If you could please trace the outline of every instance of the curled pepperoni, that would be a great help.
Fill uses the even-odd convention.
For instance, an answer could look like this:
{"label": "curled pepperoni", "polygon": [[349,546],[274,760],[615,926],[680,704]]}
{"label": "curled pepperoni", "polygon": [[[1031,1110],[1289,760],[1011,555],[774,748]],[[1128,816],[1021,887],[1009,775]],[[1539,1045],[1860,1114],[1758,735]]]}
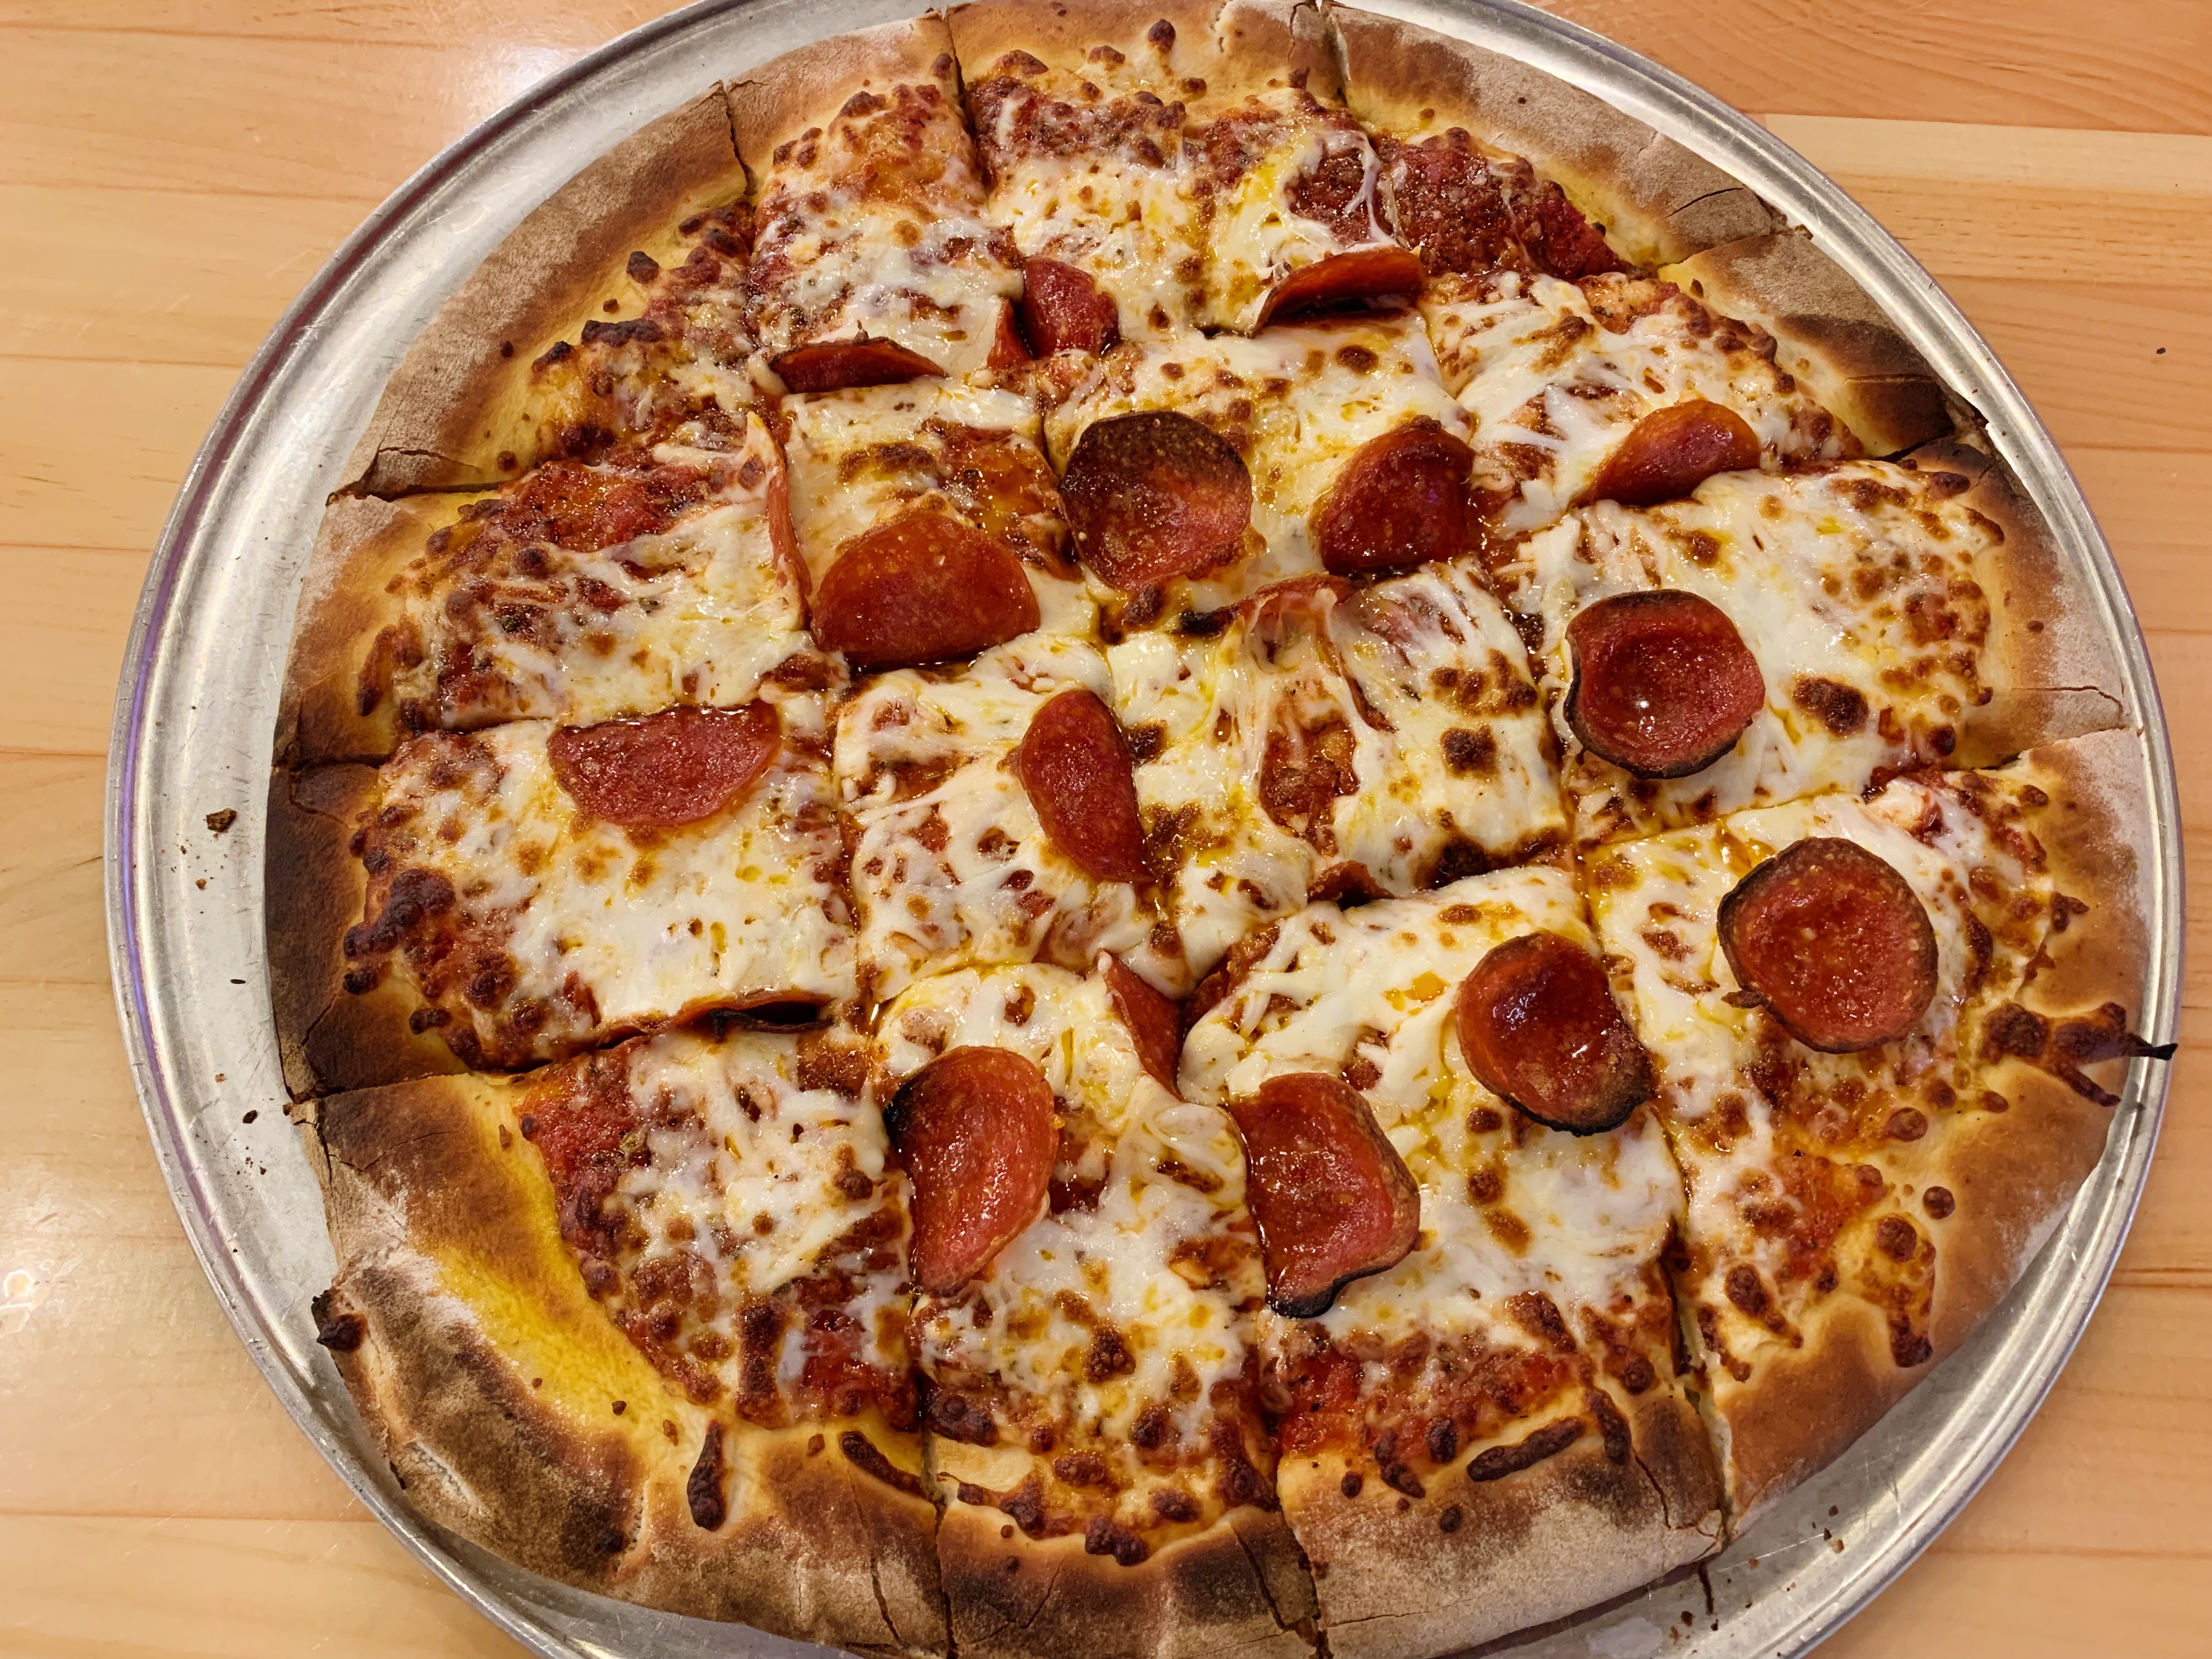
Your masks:
{"label": "curled pepperoni", "polygon": [[1790,1034],[1813,1049],[1833,1053],[1856,1051],[1903,1037],[1914,1030],[1935,994],[1938,961],[1935,933],[1923,903],[1903,875],[1882,859],[1851,841],[1815,836],[1799,842],[1759,866],[1736,884],[1718,907],[1718,933],[1729,963],[1742,988],[1757,996]]}
{"label": "curled pepperoni", "polygon": [[1033,258],[1025,262],[1025,286],[1020,308],[1021,323],[1030,348],[1040,358],[1066,349],[1101,355],[1119,342],[1118,311],[1114,301],[1101,291],[1086,272],[1053,259]]}
{"label": "curled pepperoni", "polygon": [[1100,579],[1121,592],[1133,592],[1217,563],[1236,551],[1249,523],[1253,503],[1251,476],[1232,446],[1196,420],[1177,412],[1153,410],[1121,415],[1096,422],[1082,434],[1062,479],[1063,501],[1079,556]]}
{"label": "curled pepperoni", "polygon": [[1098,967],[1115,1012],[1130,1031],[1146,1069],[1169,1091],[1176,1091],[1182,1036],[1182,1017],[1177,1005],[1109,953],[1101,953]]}
{"label": "curled pepperoni", "polygon": [[1017,307],[1012,301],[1002,301],[991,349],[987,360],[987,367],[994,370],[1012,368],[1030,360],[1032,355],[1018,325]]}
{"label": "curled pepperoni", "polygon": [[1038,708],[1016,754],[1017,772],[1043,828],[1054,845],[1087,873],[1101,880],[1133,882],[1144,877],[1143,830],[1127,744],[1112,712],[1090,690],[1078,687],[1059,693]]}
{"label": "curled pepperoni", "polygon": [[577,804],[598,817],[626,829],[667,829],[698,822],[722,810],[744,793],[766,769],[780,747],[780,725],[774,708],[757,701],[738,709],[673,708],[641,719],[612,720],[586,727],[559,727],[548,738],[547,755],[556,780]]}
{"label": "curled pepperoni", "polygon": [[854,340],[810,343],[788,349],[774,359],[773,367],[792,392],[808,393],[904,382],[924,377],[941,376],[943,370],[930,360],[888,339],[864,337]]}
{"label": "curled pepperoni", "polygon": [[1641,778],[1674,778],[1698,772],[1729,751],[1765,704],[1765,686],[1760,667],[1728,616],[1713,604],[1686,591],[1663,590],[1620,594],[1593,604],[1577,614],[1565,630],[1574,669],[1565,710],[1571,730],[1589,751]]}
{"label": "curled pepperoni", "polygon": [[1328,1310],[1346,1282],[1391,1268],[1411,1251],[1419,1228],[1419,1191],[1398,1152],[1383,1134],[1362,1097],[1340,1078],[1325,1073],[1299,1073],[1269,1078],[1255,1097],[1230,1103],[1248,1160],[1248,1199],[1260,1232],[1271,1306],[1289,1318],[1311,1318]]}
{"label": "curled pepperoni", "polygon": [[1273,288],[1264,305],[1260,319],[1261,326],[1285,315],[1364,299],[1419,294],[1424,281],[1424,270],[1418,254],[1401,247],[1382,246],[1329,255],[1290,275]]}
{"label": "curled pepperoni", "polygon": [[1479,1080],[1535,1121],[1576,1135],[1590,1134],[1617,1127],[1651,1094],[1650,1056],[1620,1012],[1600,962],[1588,951],[1559,934],[1542,930],[1517,937],[1491,950],[1461,985],[1455,1012],[1462,1053]]}
{"label": "curled pepperoni", "polygon": [[949,1051],[907,1079],[884,1115],[889,1137],[904,1162],[915,1193],[910,1267],[920,1288],[933,1295],[950,1295],[988,1266],[998,1252],[1036,1219],[1045,1204],[1058,1143],[1052,1090],[1042,1070],[1024,1056],[994,1047],[962,1047]]}
{"label": "curled pepperoni", "polygon": [[825,649],[842,652],[854,665],[870,669],[911,665],[963,657],[1037,628],[1039,606],[1020,560],[1002,544],[948,516],[925,510],[904,514],[854,538],[839,552],[815,593],[811,619],[817,641]]}
{"label": "curled pepperoni", "polygon": [[1720,472],[1757,468],[1761,454],[1760,442],[1749,425],[1732,410],[1705,400],[1692,400],[1660,408],[1639,420],[1609,458],[1587,493],[1589,500],[1612,500],[1626,506],[1641,507],[1686,497],[1706,479]]}
{"label": "curled pepperoni", "polygon": [[1470,447],[1431,419],[1423,416],[1370,441],[1354,453],[1310,519],[1311,533],[1326,569],[1340,575],[1403,568],[1459,555],[1469,546],[1467,483],[1474,457]]}

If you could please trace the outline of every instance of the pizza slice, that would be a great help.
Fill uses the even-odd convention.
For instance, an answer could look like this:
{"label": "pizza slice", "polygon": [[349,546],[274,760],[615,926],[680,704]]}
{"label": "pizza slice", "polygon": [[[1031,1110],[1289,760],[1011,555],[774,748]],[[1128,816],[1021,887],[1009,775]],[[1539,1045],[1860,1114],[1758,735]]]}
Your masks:
{"label": "pizza slice", "polygon": [[931,380],[785,398],[775,415],[790,466],[792,520],[797,555],[810,580],[811,629],[823,648],[841,652],[856,670],[908,666],[963,657],[1039,628],[1075,635],[1090,632],[1095,611],[1066,551],[1067,532],[1055,480],[1041,448],[1037,408],[1012,390],[962,386]]}
{"label": "pizza slice", "polygon": [[289,1084],[304,1093],[458,1068],[519,1069],[711,1012],[806,1019],[854,995],[854,964],[825,713],[818,694],[772,692],[737,709],[680,708],[579,728],[537,720],[412,738],[380,768],[343,766],[276,775],[267,871],[272,915],[300,923],[276,930],[271,975]]}
{"label": "pizza slice", "polygon": [[1112,682],[1103,657],[1088,643],[1041,633],[992,650],[957,671],[890,672],[870,680],[839,710],[835,763],[851,846],[848,881],[857,919],[858,975],[864,1003],[896,995],[914,980],[954,967],[1039,960],[1083,972],[1102,949],[1122,954],[1153,980],[1175,985],[1182,956],[1170,927],[1155,942],[1159,921],[1146,892],[1143,830],[1127,741],[1111,710]]}
{"label": "pizza slice", "polygon": [[719,1042],[685,1034],[641,1039],[519,1079],[468,1075],[424,1079],[319,1101],[314,1114],[337,1270],[331,1289],[313,1302],[318,1331],[378,1448],[413,1505],[450,1529],[527,1568],[607,1595],[873,1654],[943,1652],[945,1626],[906,1331],[907,1182],[887,1158],[880,1117],[860,1100],[865,1056],[835,1039],[742,1033]]}
{"label": "pizza slice", "polygon": [[595,460],[611,446],[670,438],[709,448],[742,427],[744,410],[762,402],[751,362],[756,346],[744,313],[744,276],[752,236],[746,172],[732,145],[728,106],[719,86],[638,131],[581,172],[516,228],[440,309],[400,362],[347,466],[346,483],[362,495],[398,498],[420,490],[487,488],[554,459]]}
{"label": "pizza slice", "polygon": [[957,70],[943,20],[935,14],[817,42],[782,57],[728,88],[735,144],[757,175],[755,246],[747,275],[750,326],[786,388],[801,393],[968,374],[1024,356],[1012,319],[1021,289],[1020,259],[1004,232],[984,219],[985,189],[973,141],[962,117]]}
{"label": "pizza slice", "polygon": [[1721,1537],[1720,1490],[1711,1448],[1674,1352],[1674,1306],[1661,1264],[1680,1212],[1681,1188],[1658,1124],[1644,1107],[1651,1065],[1615,1006],[1573,881],[1558,870],[1527,868],[1468,878],[1435,893],[1345,909],[1316,903],[1263,930],[1224,975],[1186,1040],[1180,1075],[1188,1096],[1226,1108],[1244,1144],[1269,1292],[1257,1340],[1280,1411],[1278,1486],[1285,1515],[1311,1566],[1328,1652],[1359,1658],[1455,1651],[1602,1601],[1711,1552]]}
{"label": "pizza slice", "polygon": [[1407,893],[1509,862],[1545,856],[1562,845],[1566,826],[1536,699],[1518,637],[1468,561],[1439,563],[1358,591],[1334,578],[1307,578],[1268,589],[1214,620],[1212,631],[1134,634],[1108,650],[1118,716],[1131,741],[1152,872],[1184,954],[1182,975],[1166,984],[1186,990],[1249,935],[1323,894]]}
{"label": "pizza slice", "polygon": [[1967,452],[1927,452],[1911,466],[1867,460],[1796,472],[1727,472],[1707,480],[1691,498],[1640,509],[1601,501],[1527,538],[1494,574],[1517,611],[1540,622],[1540,683],[1561,747],[1577,839],[1586,843],[1643,835],[1838,788],[1856,791],[1910,767],[2001,758],[2043,738],[2113,724],[2120,710],[2110,697],[2048,694],[2052,688],[2113,684],[2103,647],[2085,635],[2078,592],[1999,468]]}
{"label": "pizza slice", "polygon": [[1203,294],[1203,262],[1190,199],[1182,189],[1184,104],[1211,65],[1211,9],[1170,5],[1056,15],[1019,0],[975,0],[948,11],[945,21],[967,78],[967,106],[990,188],[987,214],[1006,228],[1024,262],[1020,322],[1029,348],[1041,357],[1067,349],[1096,354],[1123,339],[1166,335],[1194,327]]}
{"label": "pizza slice", "polygon": [[1074,544],[1111,629],[1127,629],[1217,611],[1284,579],[1323,572],[1362,575],[1455,556],[1473,547],[1464,496],[1470,463],[1464,416],[1444,389],[1419,317],[1406,313],[1277,327],[1255,338],[1190,334],[1122,345],[1064,382],[1050,381],[1045,446],[1058,469]]}
{"label": "pizza slice", "polygon": [[1857,457],[1861,447],[1852,434],[1775,364],[1775,343],[1758,328],[1730,322],[1667,282],[1616,271],[1566,282],[1540,274],[1502,270],[1431,283],[1421,301],[1444,382],[1468,413],[1473,448],[1472,502],[1500,560],[1521,537],[1553,524],[1569,507],[1602,500],[1638,507],[1682,498],[1715,472],[1786,468]]}
{"label": "pizza slice", "polygon": [[711,452],[672,447],[617,452],[592,465],[555,460],[489,494],[340,500],[326,515],[301,603],[280,716],[279,758],[289,764],[385,758],[408,737],[536,717],[580,726],[684,704],[726,708],[750,702],[771,675],[787,686],[827,688],[842,672],[816,651],[806,627],[805,574],[791,553],[784,459],[763,422],[747,414],[734,448]]}
{"label": "pizza slice", "polygon": [[2130,1035],[2128,1011],[2141,1005],[2145,912],[2137,898],[2146,805],[2140,748],[2122,733],[2035,750],[2002,771],[1913,774],[1866,798],[1834,793],[1602,850],[1586,866],[1596,927],[1640,1035],[1656,1058],[1657,1105],[1687,1182],[1688,1210],[1678,1276],[1687,1332],[1703,1366],[1733,1511],[1741,1522],[1837,1455],[1968,1334],[2031,1259],[2102,1152],[2123,1060],[2171,1054]]}
{"label": "pizza slice", "polygon": [[1276,1505],[1249,1321],[1263,1286],[1235,1135],[1219,1109],[1179,1101],[1168,1085],[1179,1024],[1175,1007],[1106,955],[1089,976],[1042,964],[958,970],[919,981],[889,1005],[879,1024],[878,1095],[914,1191],[915,1346],[922,1378],[930,1473],[944,1511],[937,1538],[952,1641],[963,1655],[1159,1656],[1232,1650],[1288,1658],[1310,1652],[1308,1583]]}

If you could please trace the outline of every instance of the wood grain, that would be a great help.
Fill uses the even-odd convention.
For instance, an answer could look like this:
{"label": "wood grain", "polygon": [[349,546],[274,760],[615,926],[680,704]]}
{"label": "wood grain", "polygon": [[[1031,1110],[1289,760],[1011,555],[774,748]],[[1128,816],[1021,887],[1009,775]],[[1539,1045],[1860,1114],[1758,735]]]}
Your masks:
{"label": "wood grain", "polygon": [[[514,1647],[419,1569],[361,1510],[287,1421],[224,1324],[168,1207],[122,1061],[106,977],[99,843],[105,748],[122,644],[149,549],[199,437],[270,322],[363,213],[440,148],[534,80],[657,9],[602,0],[0,0],[0,579],[10,598],[0,660],[0,1019],[11,1032],[0,1114],[0,1656],[509,1656]],[[1559,7],[1750,108],[1844,183],[1922,258],[1996,347],[2067,451],[2146,620],[2180,764],[2191,881],[2212,892],[2212,594],[2202,502],[2212,455],[2212,13],[2201,0],[2132,0],[2091,13],[2061,0],[1886,0],[1817,11],[1777,0],[1559,0]],[[1931,1551],[1824,1652],[1881,1658],[2202,1654],[2212,1612],[2212,939],[2193,927],[2182,1050],[2160,1158],[2112,1291],[2041,1414],[1986,1488]],[[290,1133],[264,1102],[239,1098],[234,1155],[266,1158]]]}

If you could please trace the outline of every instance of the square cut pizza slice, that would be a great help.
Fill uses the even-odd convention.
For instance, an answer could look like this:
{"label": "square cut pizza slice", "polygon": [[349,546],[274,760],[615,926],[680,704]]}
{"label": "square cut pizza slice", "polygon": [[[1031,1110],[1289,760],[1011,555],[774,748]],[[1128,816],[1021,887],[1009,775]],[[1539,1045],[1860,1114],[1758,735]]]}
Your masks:
{"label": "square cut pizza slice", "polygon": [[1686,1330],[1703,1366],[1735,1513],[1747,1516],[1832,1459],[1966,1337],[2024,1268],[2103,1151],[2120,1060],[2153,1052],[2128,1032],[2145,967],[2137,857],[2148,808],[2132,738],[2113,733],[2033,750],[2005,769],[1901,777],[1869,798],[1833,793],[1592,854],[1586,872],[1598,933],[1656,1068],[1656,1105],[1686,1177],[1688,1204],[1680,1279]]}
{"label": "square cut pizza slice", "polygon": [[1014,391],[922,381],[786,398],[775,416],[790,467],[791,518],[798,558],[808,575],[811,630],[823,648],[841,652],[856,670],[908,666],[961,658],[1039,628],[1079,635],[1090,633],[1095,610],[1066,552],[1067,532],[1056,482],[1042,452],[1037,407]]}
{"label": "square cut pizza slice", "polygon": [[272,977],[294,1087],[348,1087],[454,1066],[515,1070],[675,1023],[729,1012],[801,1018],[850,999],[855,982],[825,714],[818,695],[780,691],[738,709],[673,708],[645,718],[572,728],[538,720],[412,739],[380,768],[340,767],[277,779],[270,854],[272,915],[300,919],[281,932]]}
{"label": "square cut pizza slice", "polygon": [[783,458],[762,421],[746,416],[736,448],[622,450],[589,465],[556,460],[489,494],[337,501],[326,516],[301,607],[280,718],[279,758],[296,765],[339,759],[382,760],[409,736],[532,718],[581,726],[684,704],[725,708],[751,702],[771,675],[790,688],[828,688],[842,671],[817,651],[806,629],[805,574],[791,551]]}
{"label": "square cut pizza slice", "polygon": [[1786,473],[1733,472],[1708,478],[1691,498],[1639,510],[1600,501],[1527,538],[1493,576],[1516,611],[1540,623],[1540,687],[1560,744],[1577,839],[1587,844],[1647,834],[1835,789],[1859,790],[1910,767],[2000,758],[2042,738],[2112,724],[2118,705],[2100,693],[2076,697],[2056,688],[2113,684],[2106,647],[2083,636],[2082,603],[2026,507],[1984,457],[1978,478],[1936,454],[1911,467],[1869,460]]}
{"label": "square cut pizza slice", "polygon": [[1109,649],[1116,712],[1131,740],[1152,872],[1185,955],[1178,990],[1197,982],[1242,939],[1323,894],[1407,894],[1503,864],[1545,856],[1564,844],[1566,823],[1538,702],[1518,636],[1468,561],[1457,560],[1356,590],[1333,578],[1307,578],[1268,589],[1217,617],[1212,634],[1159,630],[1133,635]]}
{"label": "square cut pizza slice", "polygon": [[869,679],[839,711],[835,763],[851,849],[848,878],[858,920],[858,973],[865,1002],[896,995],[915,979],[955,967],[1036,959],[1084,971],[1102,949],[1123,954],[1152,978],[1173,985],[1182,963],[1170,927],[1162,962],[1152,935],[1159,921],[1145,890],[1142,829],[1127,741],[1111,712],[1112,683],[1103,656],[1085,642],[1040,633],[988,652],[958,670],[895,672]]}
{"label": "square cut pizza slice", "polygon": [[1006,1656],[1062,1652],[1144,1656],[1231,1650],[1289,1657],[1311,1650],[1297,1626],[1311,1612],[1305,1577],[1275,1504],[1249,1322],[1264,1288],[1234,1132],[1218,1108],[1182,1102],[1168,1086],[1179,1026],[1176,1008],[1104,955],[1088,976],[1041,964],[959,970],[916,982],[887,1007],[879,1024],[878,1094],[914,1191],[914,1341],[923,1382],[930,1472],[945,1509],[938,1538],[951,1631],[961,1652]]}
{"label": "square cut pizza slice", "polygon": [[1631,1589],[1714,1549],[1721,1529],[1719,1485],[1707,1438],[1674,1357],[1674,1308],[1661,1262],[1679,1218],[1682,1189],[1657,1122],[1643,1106],[1649,1066],[1613,1000],[1573,881],[1560,871],[1529,868],[1470,878],[1432,894],[1346,908],[1319,902],[1267,927],[1239,950],[1187,1037],[1179,1074],[1188,1097],[1224,1105],[1240,1126],[1270,1291],[1257,1339],[1280,1416],[1278,1484],[1285,1515],[1312,1566],[1328,1651],[1358,1656],[1430,1653],[1474,1645]]}
{"label": "square cut pizza slice", "polygon": [[530,1569],[636,1603],[875,1653],[941,1651],[944,1623],[907,1328],[907,1182],[887,1158],[880,1116],[862,1100],[865,1055],[833,1037],[743,1033],[721,1041],[674,1034],[641,1039],[520,1079],[447,1076],[326,1098],[316,1106],[337,1269],[331,1290],[313,1301],[319,1335],[412,1504],[451,1529]]}
{"label": "square cut pizza slice", "polygon": [[728,88],[736,145],[757,176],[756,237],[747,276],[751,328],[786,388],[803,393],[945,375],[956,379],[1024,356],[1012,320],[1021,287],[1020,260],[1006,233],[984,218],[985,185],[973,141],[962,115],[957,70],[942,18],[933,15],[823,40],[781,57]]}
{"label": "square cut pizza slice", "polygon": [[1474,507],[1501,556],[1522,536],[1554,523],[1569,507],[1599,499],[1641,507],[1686,496],[1713,472],[1767,470],[1856,457],[1858,441],[1775,363],[1775,343],[1760,329],[1723,318],[1668,283],[1616,272],[1567,282],[1540,274],[1502,270],[1433,283],[1421,301],[1444,380],[1470,416]]}
{"label": "square cut pizza slice", "polygon": [[1059,472],[1074,546],[1111,625],[1126,629],[1229,606],[1277,580],[1326,571],[1348,576],[1401,569],[1471,550],[1464,489],[1471,459],[1465,416],[1445,391],[1419,317],[1404,313],[1277,327],[1255,338],[1190,334],[1122,345],[1094,363],[1054,364],[1047,373],[1046,447]]}

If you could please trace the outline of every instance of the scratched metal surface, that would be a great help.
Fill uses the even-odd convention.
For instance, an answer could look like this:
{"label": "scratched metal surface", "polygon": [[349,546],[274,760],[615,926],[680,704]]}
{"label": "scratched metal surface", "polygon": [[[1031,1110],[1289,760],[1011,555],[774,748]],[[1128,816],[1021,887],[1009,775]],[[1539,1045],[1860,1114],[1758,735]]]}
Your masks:
{"label": "scratched metal surface", "polygon": [[[179,494],[143,594],[118,694],[108,784],[107,884],[111,952],[127,1047],[155,1149],[186,1231],[238,1334],[300,1427],[366,1504],[462,1597],[543,1656],[782,1656],[827,1651],[750,1631],[644,1611],[549,1583],[426,1526],[403,1504],[313,1335],[306,1303],[332,1273],[316,1182],[298,1146],[247,1184],[229,1147],[241,1082],[283,1101],[263,951],[261,810],[278,685],[303,567],[324,502],[397,357],[440,303],[532,206],[614,141],[708,85],[811,40],[911,13],[904,0],[709,0],[626,35],[536,88],[427,167],[362,225],[279,323],[210,433]],[[2142,1188],[2164,1100],[2164,1068],[2132,1071],[2102,1164],[2003,1309],[1857,1445],[1702,1570],[1488,1650],[1535,1659],[1798,1654],[1878,1593],[1954,1516],[2015,1439],[2065,1361],[2102,1291]],[[2051,441],[1995,358],[1929,276],[1837,187],[1757,125],[1644,59],[1513,0],[1379,0],[1382,9],[1520,57],[1602,96],[1722,165],[1816,235],[1981,415],[2105,613],[2141,750],[2154,843],[2143,851],[2154,953],[2142,1027],[2155,1042],[2173,1036],[2180,988],[2180,834],[2170,755],[2147,655],[2108,552]],[[215,784],[225,799],[256,803],[222,843],[234,904],[210,908],[166,850],[181,844]]]}

